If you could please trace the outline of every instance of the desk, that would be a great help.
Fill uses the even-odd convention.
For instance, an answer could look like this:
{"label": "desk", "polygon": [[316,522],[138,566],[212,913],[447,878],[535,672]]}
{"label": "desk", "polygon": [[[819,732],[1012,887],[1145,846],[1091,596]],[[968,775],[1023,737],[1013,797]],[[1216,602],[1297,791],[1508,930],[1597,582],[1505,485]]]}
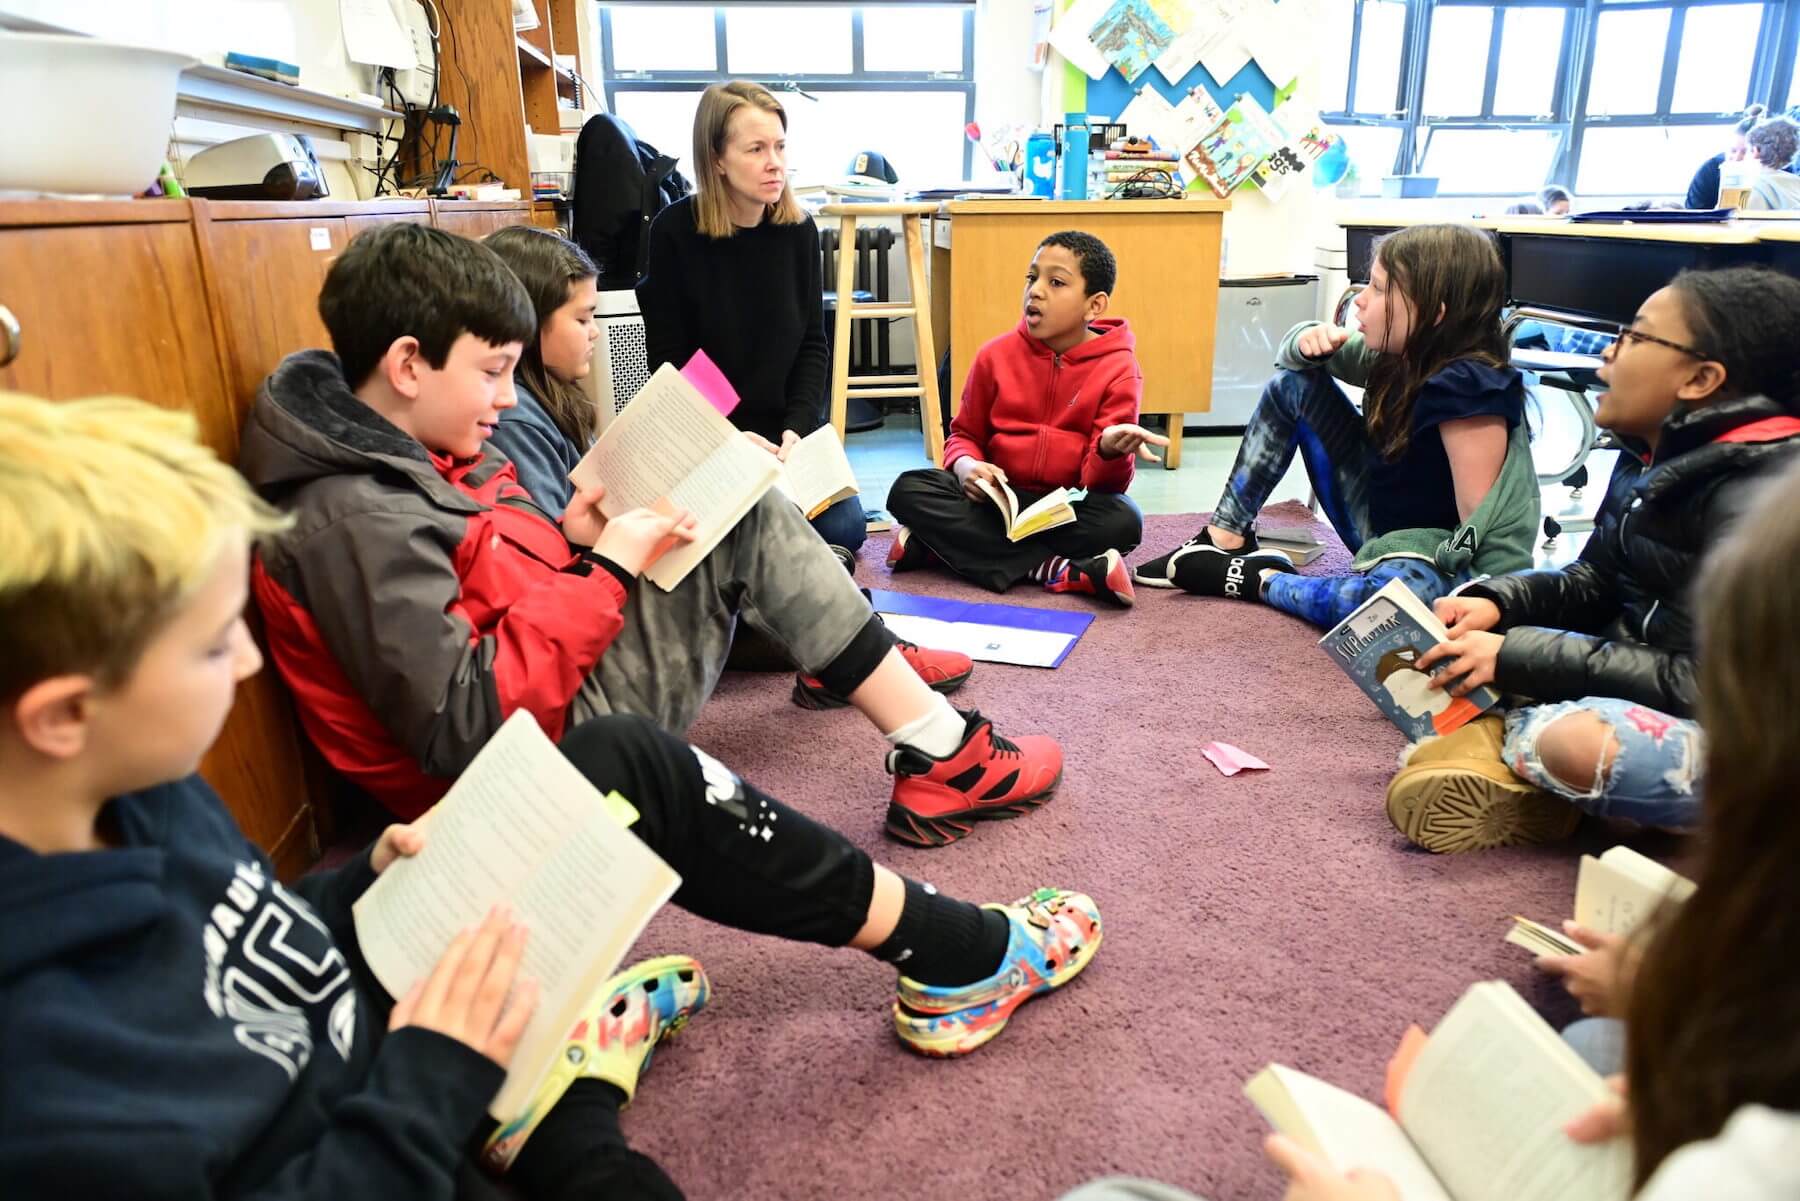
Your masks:
{"label": "desk", "polygon": [[1800,278],[1800,219],[1756,225],[1756,231],[1759,243],[1763,245],[1768,266]]}
{"label": "desk", "polygon": [[1119,263],[1118,280],[1106,314],[1130,320],[1145,381],[1142,412],[1168,416],[1171,441],[1163,465],[1178,468],[1183,414],[1210,410],[1223,215],[1231,204],[1210,198],[1189,200],[1095,201],[952,201],[940,208],[933,233],[933,320],[947,326],[952,356],[951,397],[955,405],[977,348],[1019,324],[1024,274],[1041,238],[1059,230],[1080,229],[1105,241]]}
{"label": "desk", "polygon": [[[1546,309],[1586,318],[1623,323],[1631,321],[1642,301],[1681,271],[1766,263],[1775,258],[1770,240],[1781,238],[1800,243],[1800,230],[1775,221],[1766,226],[1736,221],[1714,224],[1574,223],[1542,218],[1504,217],[1461,222],[1496,234],[1507,274],[1507,294],[1510,305]],[[1344,219],[1348,274],[1352,283],[1366,283],[1375,240],[1397,229],[1447,219],[1382,213]],[[1789,270],[1800,276],[1800,247],[1796,247]]]}

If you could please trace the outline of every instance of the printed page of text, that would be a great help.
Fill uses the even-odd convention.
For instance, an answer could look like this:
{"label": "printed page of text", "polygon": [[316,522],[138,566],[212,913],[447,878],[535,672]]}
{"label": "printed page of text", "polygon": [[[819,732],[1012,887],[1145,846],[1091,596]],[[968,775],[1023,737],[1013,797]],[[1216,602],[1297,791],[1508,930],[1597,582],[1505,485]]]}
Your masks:
{"label": "printed page of text", "polygon": [[1602,1146],[1579,1146],[1564,1135],[1562,1125],[1609,1095],[1603,1082],[1507,984],[1490,982],[1473,986],[1436,1027],[1407,1080],[1400,1106],[1400,1123],[1456,1201],[1624,1201],[1629,1191],[1629,1157],[1624,1139]]}

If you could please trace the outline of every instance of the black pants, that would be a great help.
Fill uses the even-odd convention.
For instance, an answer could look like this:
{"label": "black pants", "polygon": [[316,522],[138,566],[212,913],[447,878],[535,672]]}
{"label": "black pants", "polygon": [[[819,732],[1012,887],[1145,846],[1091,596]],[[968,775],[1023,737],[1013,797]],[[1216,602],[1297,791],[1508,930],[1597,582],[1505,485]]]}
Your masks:
{"label": "black pants", "polygon": [[[1142,513],[1125,493],[1092,492],[1074,504],[1076,522],[1035,534],[1020,542],[1009,541],[998,509],[991,502],[974,503],[966,497],[953,471],[928,467],[908,472],[895,479],[886,503],[891,515],[959,575],[994,592],[1003,592],[1052,555],[1081,559],[1114,549],[1126,554],[1137,547],[1142,538]],[[1044,494],[1014,489],[1022,506],[1032,504]]]}
{"label": "black pants", "polygon": [[[613,790],[630,801],[641,816],[631,829],[683,877],[673,902],[700,917],[739,929],[832,946],[846,945],[865,923],[875,884],[872,860],[839,834],[753,788],[713,759],[640,717],[608,715],[575,727],[562,740],[563,753],[603,792]],[[579,1080],[534,1131],[506,1178],[527,1201],[562,1201],[578,1197],[619,1201],[679,1198],[681,1194],[653,1162],[628,1149],[618,1128],[616,1110]]]}

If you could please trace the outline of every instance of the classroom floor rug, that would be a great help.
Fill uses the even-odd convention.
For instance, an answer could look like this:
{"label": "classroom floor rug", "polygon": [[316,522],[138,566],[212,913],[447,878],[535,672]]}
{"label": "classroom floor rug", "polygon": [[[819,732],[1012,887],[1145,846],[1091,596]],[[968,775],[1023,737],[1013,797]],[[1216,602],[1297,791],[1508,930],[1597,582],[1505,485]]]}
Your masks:
{"label": "classroom floor rug", "polygon": [[[890,786],[881,738],[855,711],[805,712],[789,703],[791,675],[728,674],[690,738],[775,796],[840,830],[891,868],[973,901],[1010,901],[1045,883],[1089,891],[1104,915],[1104,944],[1083,978],[1024,1007],[997,1039],[965,1060],[929,1061],[902,1048],[890,1026],[894,970],[857,952],[791,944],[711,926],[672,908],[657,917],[634,955],[692,952],[707,966],[716,990],[711,1006],[657,1056],[624,1120],[627,1136],[695,1199],[991,1201],[1050,1198],[1092,1177],[1123,1172],[1175,1182],[1215,1201],[1279,1198],[1282,1183],[1259,1153],[1266,1126],[1241,1093],[1242,1082],[1271,1060],[1286,1063],[1378,1100],[1386,1060],[1409,1022],[1430,1026],[1473,981],[1504,978],[1560,1025],[1575,1013],[1504,937],[1512,913],[1559,921],[1571,907],[1577,855],[1621,840],[1586,827],[1572,844],[1439,858],[1406,846],[1381,809],[1403,738],[1315,646],[1318,631],[1263,606],[1140,587],[1134,610],[1103,609],[1060,669],[980,665],[954,702],[988,713],[1002,732],[1050,732],[1065,746],[1066,778],[1050,803],[1019,821],[983,823],[972,836],[938,851],[900,847],[880,833]],[[993,595],[938,574],[887,572],[887,533],[862,548],[858,582],[982,601]],[[1196,530],[1200,516],[1152,516],[1134,561],[1158,555]],[[1226,778],[1201,752],[1211,740],[1230,742],[1271,765]],[[1019,585],[1005,600],[1072,610],[1095,602]],[[1306,508],[1291,502],[1264,512],[1263,526],[1309,524]],[[1346,570],[1350,556],[1322,524],[1330,549],[1307,573]],[[1635,841],[1641,850],[1667,852],[1671,843]]]}

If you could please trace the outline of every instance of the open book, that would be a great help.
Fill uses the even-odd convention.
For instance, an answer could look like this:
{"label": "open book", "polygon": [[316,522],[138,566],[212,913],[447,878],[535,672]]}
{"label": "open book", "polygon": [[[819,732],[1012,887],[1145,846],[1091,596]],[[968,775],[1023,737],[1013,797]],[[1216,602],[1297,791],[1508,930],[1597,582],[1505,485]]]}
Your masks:
{"label": "open book", "polygon": [[699,524],[696,538],[689,544],[670,543],[649,565],[643,574],[666,591],[672,590],[727,534],[777,480],[782,464],[773,456],[752,446],[706,397],[671,364],[663,364],[608,426],[568,476],[582,490],[603,483],[606,490],[600,509],[609,519],[634,508],[693,511]]}
{"label": "open book", "polygon": [[1415,663],[1428,649],[1448,639],[1448,632],[1430,608],[1398,579],[1390,581],[1320,639],[1319,644],[1396,726],[1412,740],[1451,733],[1498,702],[1498,694],[1489,687],[1476,688],[1464,697],[1452,697],[1448,690],[1429,687],[1433,674],[1418,670]]}
{"label": "open book", "polygon": [[858,493],[859,488],[843,446],[833,427],[827,423],[803,438],[789,453],[775,482],[776,487],[799,507],[809,520],[834,504]]}
{"label": "open book", "polygon": [[615,971],[649,919],[681,883],[676,873],[626,828],[637,812],[615,792],[603,796],[550,742],[527,711],[519,710],[501,727],[426,819],[427,844],[417,856],[394,861],[352,907],[358,941],[376,980],[396,999],[428,975],[460,929],[480,922],[495,904],[506,900],[530,930],[520,974],[538,980],[541,997],[489,1112],[503,1124],[520,1115],[561,1053],[566,1037],[599,987]]}
{"label": "open book", "polygon": [[1058,487],[1023,509],[1014,491],[1005,483],[996,484],[987,479],[978,479],[977,484],[993,501],[1005,520],[1009,541],[1018,542],[1036,533],[1077,521],[1072,503],[1086,494]]}
{"label": "open book", "polygon": [[1291,1137],[1345,1172],[1359,1167],[1388,1174],[1406,1201],[1623,1201],[1630,1191],[1630,1159],[1625,1139],[1597,1145],[1576,1145],[1562,1131],[1563,1124],[1611,1094],[1604,1083],[1506,983],[1476,983],[1452,1008],[1389,1087],[1389,1111],[1297,1070],[1273,1064],[1248,1081],[1244,1092],[1278,1131]]}
{"label": "open book", "polygon": [[[1575,923],[1601,933],[1629,935],[1663,902],[1683,903],[1694,891],[1695,883],[1628,847],[1615,846],[1597,858],[1585,855],[1581,857],[1574,909]],[[1573,955],[1586,950],[1555,928],[1517,916],[1505,940],[1540,955]]]}

